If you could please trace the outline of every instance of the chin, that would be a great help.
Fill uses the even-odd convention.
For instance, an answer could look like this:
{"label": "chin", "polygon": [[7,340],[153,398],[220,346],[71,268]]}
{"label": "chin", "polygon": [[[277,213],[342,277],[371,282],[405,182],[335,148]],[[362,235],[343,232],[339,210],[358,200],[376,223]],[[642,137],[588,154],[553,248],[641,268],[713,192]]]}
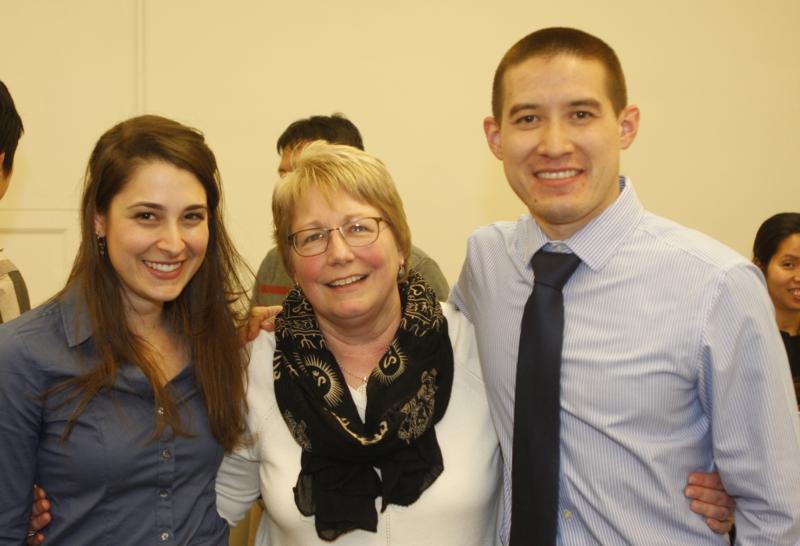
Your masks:
{"label": "chin", "polygon": [[374,308],[369,306],[355,303],[347,305],[343,305],[333,309],[330,314],[331,316],[341,320],[350,320],[368,316],[372,317],[376,314],[373,311]]}
{"label": "chin", "polygon": [[346,320],[358,318],[369,314],[369,310],[359,307],[349,307],[342,309],[338,309],[334,311],[333,315],[338,318]]}
{"label": "chin", "polygon": [[161,290],[152,292],[146,296],[149,300],[163,304],[171,302],[175,300],[179,297],[183,290],[183,287],[179,290],[171,290],[165,291]]}

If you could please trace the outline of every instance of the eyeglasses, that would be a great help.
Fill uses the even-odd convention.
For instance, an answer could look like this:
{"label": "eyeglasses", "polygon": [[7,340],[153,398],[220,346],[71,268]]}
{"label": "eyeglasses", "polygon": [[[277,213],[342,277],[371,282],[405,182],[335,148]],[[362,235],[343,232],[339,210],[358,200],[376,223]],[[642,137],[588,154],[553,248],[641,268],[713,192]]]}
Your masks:
{"label": "eyeglasses", "polygon": [[349,246],[354,247],[361,247],[369,245],[376,241],[379,235],[381,222],[390,223],[381,217],[367,217],[351,221],[338,227],[324,228],[312,228],[300,230],[288,236],[288,240],[292,245],[297,254],[304,257],[311,257],[324,253],[328,247],[332,232],[338,231]]}

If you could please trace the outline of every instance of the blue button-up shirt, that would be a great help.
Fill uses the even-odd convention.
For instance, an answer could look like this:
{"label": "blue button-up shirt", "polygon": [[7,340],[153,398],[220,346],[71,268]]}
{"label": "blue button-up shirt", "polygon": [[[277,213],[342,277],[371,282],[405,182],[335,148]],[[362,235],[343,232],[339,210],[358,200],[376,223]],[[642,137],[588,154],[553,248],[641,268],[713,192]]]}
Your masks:
{"label": "blue button-up shirt", "polygon": [[[605,211],[563,243],[583,261],[564,288],[565,319],[561,389],[561,447],[559,545],[688,545],[727,544],[727,538],[710,532],[702,518],[692,513],[683,494],[689,472],[717,468],[729,493],[736,497],[738,538],[741,544],[800,545],[800,432],[787,360],[775,323],[774,313],[760,272],[744,258],[706,236],[644,211],[630,183],[622,179],[620,197]],[[450,299],[474,322],[492,412],[505,460],[503,538],[507,538],[509,528],[514,396],[521,316],[533,286],[532,255],[550,241],[528,214],[516,222],[502,222],[480,229],[470,237],[466,262]]]}
{"label": "blue button-up shirt", "polygon": [[50,302],[0,327],[0,545],[22,545],[27,531],[34,482],[43,485],[52,503],[52,522],[45,531],[48,544],[136,546],[147,544],[227,546],[228,526],[216,513],[214,485],[215,475],[224,451],[211,434],[204,403],[195,383],[192,365],[186,366],[171,382],[184,425],[194,436],[173,437],[169,426],[161,437],[152,439],[160,409],[156,407],[152,389],[139,368],[128,364],[120,366],[115,386],[98,394],[78,418],[70,436],[63,442],[60,437],[76,403],[59,404],[64,395],[42,399],[41,395],[50,388],[86,372],[98,362],[85,310],[76,290],[60,301]]}

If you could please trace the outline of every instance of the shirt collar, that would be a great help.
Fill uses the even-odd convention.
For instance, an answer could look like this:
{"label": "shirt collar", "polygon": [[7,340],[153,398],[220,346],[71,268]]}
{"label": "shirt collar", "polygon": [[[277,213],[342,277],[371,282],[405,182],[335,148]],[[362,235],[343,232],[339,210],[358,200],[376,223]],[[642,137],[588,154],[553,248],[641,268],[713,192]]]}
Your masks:
{"label": "shirt collar", "polygon": [[[62,321],[67,342],[69,347],[73,348],[87,341],[93,334],[88,314],[88,309],[80,286],[73,284],[67,288],[59,300],[61,308]],[[139,367],[128,363],[123,363],[117,367],[117,376],[115,380],[115,388],[122,391],[134,393],[142,396],[153,397],[153,390],[148,380]],[[187,365],[170,381],[175,389],[176,402],[180,403],[193,393],[194,377],[193,366]]]}
{"label": "shirt collar", "polygon": [[[643,208],[630,180],[624,176],[619,176],[620,194],[608,208],[569,238],[560,242],[567,246],[574,253],[592,270],[600,270],[614,254],[630,232],[637,226],[644,212]],[[519,247],[522,253],[521,257],[527,264],[535,253],[551,242],[535,221],[529,216],[524,224]]]}

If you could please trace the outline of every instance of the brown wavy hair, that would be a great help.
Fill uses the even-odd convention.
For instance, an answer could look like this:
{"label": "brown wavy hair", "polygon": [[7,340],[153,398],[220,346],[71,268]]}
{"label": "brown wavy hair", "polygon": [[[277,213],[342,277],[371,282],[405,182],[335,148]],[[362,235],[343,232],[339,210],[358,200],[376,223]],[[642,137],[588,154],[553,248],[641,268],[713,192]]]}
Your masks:
{"label": "brown wavy hair", "polygon": [[190,172],[199,180],[207,196],[209,240],[203,263],[176,300],[165,303],[163,311],[166,323],[185,340],[193,363],[196,382],[205,403],[212,432],[219,443],[228,451],[237,446],[245,427],[245,374],[248,356],[238,337],[238,327],[243,317],[236,311],[245,292],[238,273],[246,266],[230,240],[223,223],[221,182],[216,160],[201,132],[166,118],[148,115],[129,119],[111,128],[98,141],[89,159],[83,191],[81,221],[82,240],[65,288],[55,298],[62,297],[68,290],[79,289],[85,301],[100,362],[91,371],[60,386],[59,390],[70,389],[69,400],[79,399],[64,433],[68,436],[77,419],[97,393],[114,384],[120,363],[132,363],[140,368],[153,387],[156,407],[164,407],[163,418],[159,419],[154,436],[159,438],[168,424],[179,435],[190,436],[182,426],[175,399],[168,386],[162,386],[163,377],[151,347],[127,326],[119,277],[107,257],[100,252],[95,235],[95,216],[107,213],[112,200],[142,165],[154,161],[163,161]]}

